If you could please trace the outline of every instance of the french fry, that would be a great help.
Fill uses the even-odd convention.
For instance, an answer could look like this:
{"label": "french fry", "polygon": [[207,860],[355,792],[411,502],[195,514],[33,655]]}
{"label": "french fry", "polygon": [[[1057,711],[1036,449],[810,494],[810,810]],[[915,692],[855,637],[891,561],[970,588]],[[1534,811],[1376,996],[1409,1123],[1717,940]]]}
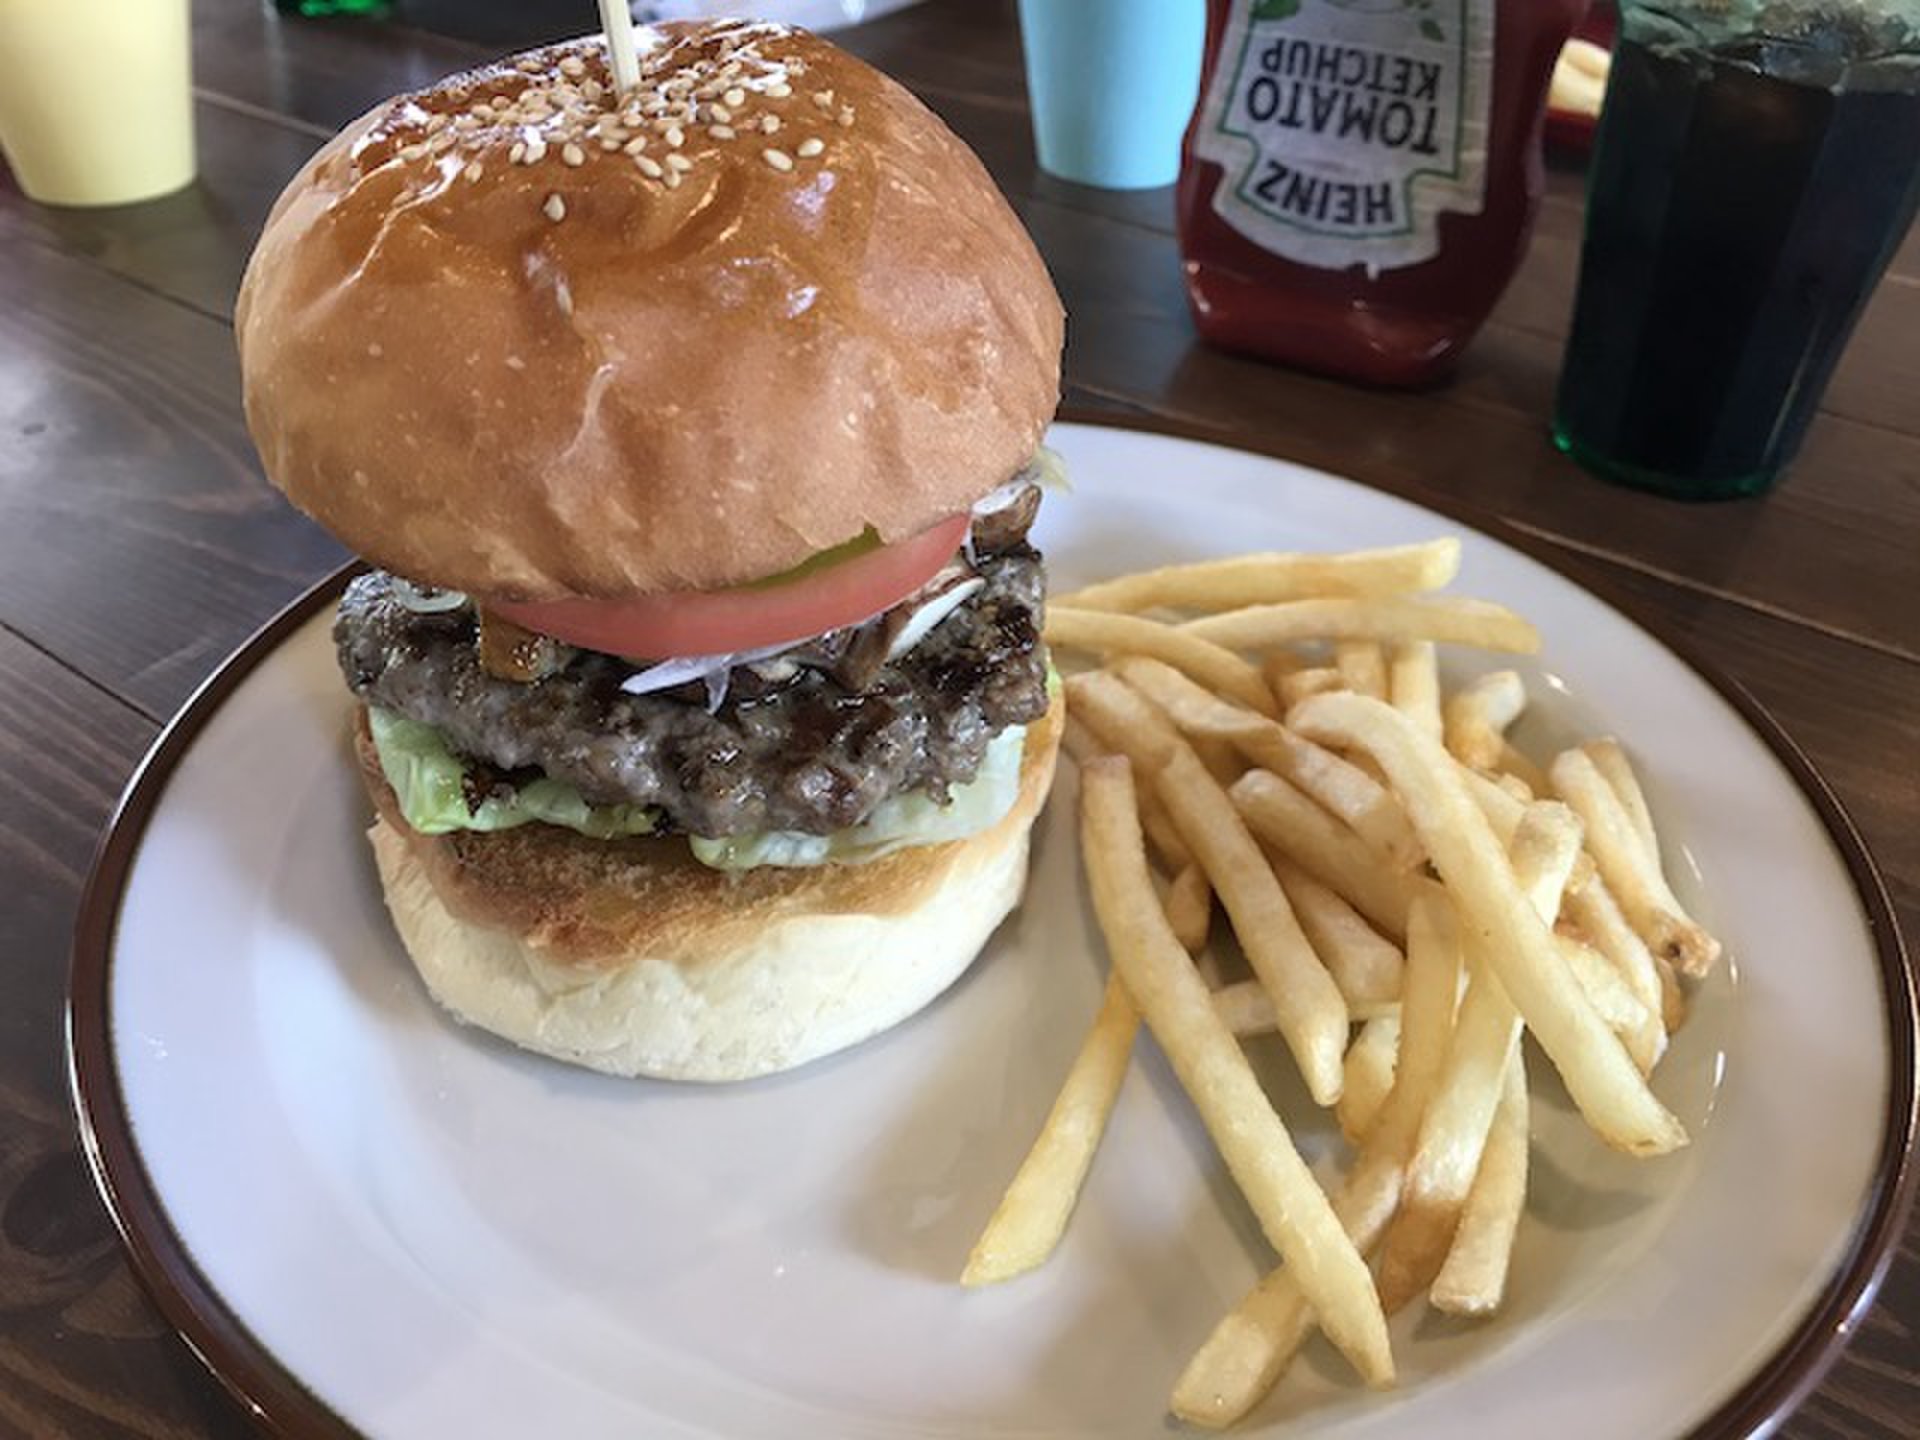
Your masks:
{"label": "french fry", "polygon": [[1273,691],[1283,711],[1302,700],[1316,694],[1327,693],[1345,689],[1345,680],[1337,668],[1330,666],[1302,666],[1273,678]]}
{"label": "french fry", "polygon": [[1399,948],[1376,932],[1346,900],[1289,861],[1275,860],[1273,870],[1312,946],[1352,1008],[1398,1003],[1403,982],[1404,956]]}
{"label": "french fry", "polygon": [[[1178,877],[1193,867],[1191,856],[1151,792],[1142,792],[1142,822],[1155,855],[1163,866]],[[1098,738],[1082,718],[1070,714],[1066,720],[1061,744],[1078,766],[1098,756],[1119,753],[1116,749]]]}
{"label": "french fry", "polygon": [[1383,868],[1373,850],[1359,836],[1286,781],[1262,768],[1244,774],[1228,792],[1250,829],[1268,846],[1348,901],[1381,933],[1390,938],[1405,937],[1409,905],[1422,884],[1412,873]]}
{"label": "french fry", "polygon": [[1277,1017],[1270,997],[1259,980],[1243,980],[1211,988],[1211,999],[1217,1016],[1236,1038],[1245,1038],[1274,1033],[1277,1028]]}
{"label": "french fry", "polygon": [[1687,1143],[1684,1127],[1655,1096],[1619,1040],[1586,1001],[1544,923],[1514,879],[1491,829],[1444,749],[1389,706],[1357,696],[1329,694],[1306,701],[1289,716],[1293,727],[1314,740],[1369,752],[1391,780],[1446,887],[1462,913],[1463,928],[1480,939],[1491,969],[1564,1079],[1574,1101],[1595,1131],[1615,1147],[1641,1155],[1662,1154]]}
{"label": "french fry", "polygon": [[1228,798],[1189,749],[1181,745],[1157,776],[1159,796],[1203,867],[1228,914],[1252,969],[1274,1000],[1278,1026],[1316,1103],[1329,1106],[1339,1098],[1343,1075],[1342,1062],[1349,1022],[1344,997],[1312,948],[1269,865]]}
{"label": "french fry", "polygon": [[[1334,1202],[1340,1224],[1362,1254],[1374,1246],[1399,1203],[1404,1167],[1448,1047],[1458,984],[1459,952],[1450,910],[1437,895],[1429,895],[1415,903],[1410,917],[1407,980],[1394,1085]],[[1177,1380],[1169,1407],[1182,1421],[1218,1429],[1238,1421],[1269,1391],[1309,1331],[1315,1316],[1297,1278],[1284,1264],[1268,1273],[1215,1328]]]}
{"label": "french fry", "polygon": [[[1210,979],[1204,965],[1207,955],[1196,956],[1196,966],[1208,982],[1217,1015],[1235,1036],[1242,1039],[1277,1033],[1277,1017],[1272,1000],[1264,985],[1256,979],[1239,980],[1222,984]],[[1350,1018],[1358,1023],[1383,1018],[1397,1019],[1401,1010],[1398,1002],[1378,1002],[1349,1006]]]}
{"label": "french fry", "polygon": [[1607,738],[1580,746],[1611,787],[1654,866],[1661,866],[1660,843],[1643,790],[1624,750],[1616,740]]}
{"label": "french fry", "polygon": [[1417,598],[1403,597],[1321,598],[1245,607],[1189,621],[1179,627],[1181,633],[1236,650],[1258,650],[1308,639],[1392,641],[1428,640],[1492,650],[1532,654],[1539,650],[1539,634],[1532,624],[1503,606],[1489,602],[1442,596]]}
{"label": "french fry", "polygon": [[1341,640],[1335,644],[1335,667],[1341,674],[1345,689],[1379,699],[1387,699],[1387,673],[1383,646],[1376,640]]}
{"label": "french fry", "polygon": [[1188,735],[1187,741],[1216,782],[1223,786],[1230,785],[1248,768],[1248,764],[1236,747],[1226,740],[1217,737]]}
{"label": "french fry", "polygon": [[1397,1013],[1367,1021],[1347,1050],[1344,1064],[1345,1080],[1336,1115],[1343,1134],[1356,1147],[1363,1142],[1392,1088],[1399,1041],[1400,1020]]}
{"label": "french fry", "polygon": [[1258,670],[1230,650],[1175,627],[1133,616],[1073,609],[1055,605],[1049,607],[1045,627],[1046,640],[1062,648],[1090,650],[1113,654],[1139,654],[1161,659],[1260,713],[1275,714],[1275,703]]}
{"label": "french fry", "polygon": [[1004,1281],[1037,1267],[1051,1255],[1063,1235],[1127,1071],[1140,1016],[1117,974],[1109,976],[1102,1004],[1072,1064],[1041,1131],[970,1254],[960,1283],[974,1287]]}
{"label": "french fry", "polygon": [[1109,751],[1127,756],[1139,778],[1156,775],[1183,743],[1175,725],[1156,707],[1109,669],[1073,674],[1064,681],[1070,710]]}
{"label": "french fry", "polygon": [[1150,659],[1127,659],[1114,667],[1126,682],[1148,698],[1189,738],[1225,739],[1233,744],[1252,762],[1283,777],[1353,829],[1394,864],[1412,869],[1424,856],[1398,802],[1378,781],[1334,752],[1305,740],[1278,723],[1213,695],[1174,668]]}
{"label": "french fry", "polygon": [[1618,971],[1593,948],[1573,936],[1556,935],[1557,944],[1593,1008],[1620,1037],[1645,1075],[1652,1067],[1641,1062],[1643,1038],[1651,1024],[1664,1037],[1656,1012],[1650,1012],[1633,993]]}
{"label": "french fry", "polygon": [[1444,706],[1444,731],[1447,748],[1466,765],[1477,770],[1509,775],[1521,782],[1532,796],[1543,796],[1549,792],[1546,774],[1507,740],[1506,732],[1526,707],[1526,692],[1518,673],[1508,670],[1482,676],[1451,697]]}
{"label": "french fry", "polygon": [[[1281,1028],[1281,1019],[1273,1010],[1273,998],[1257,978],[1221,982],[1216,972],[1210,972],[1206,963],[1211,957],[1202,950],[1194,959],[1194,966],[1213,994],[1213,1014],[1242,1041],[1261,1035],[1275,1035]],[[1348,1016],[1356,1021],[1379,1020],[1399,1020],[1399,1004],[1362,1004],[1348,1007]]]}
{"label": "french fry", "polygon": [[1315,1311],[1327,1336],[1371,1386],[1392,1383],[1393,1364],[1386,1328],[1369,1272],[1232,1037],[1214,1014],[1210,998],[1152,898],[1129,765],[1121,758],[1092,761],[1082,776],[1082,847],[1097,916],[1114,963],[1265,1232]]}
{"label": "french fry", "polygon": [[[1459,1011],[1442,1078],[1424,1116],[1399,1209],[1384,1239],[1377,1272],[1382,1303],[1390,1314],[1432,1284],[1447,1256],[1481,1161],[1507,1069],[1519,1048],[1521,1016],[1490,966],[1483,944],[1468,949],[1469,983]],[[1551,924],[1580,847],[1579,822],[1563,807],[1543,802],[1527,808],[1509,846],[1512,879],[1541,920]]]}
{"label": "french fry", "polygon": [[1428,640],[1392,642],[1387,646],[1388,700],[1421,730],[1437,738],[1442,734],[1443,722],[1435,643]]}
{"label": "french fry", "polygon": [[1189,863],[1171,881],[1164,903],[1168,924],[1189,954],[1199,952],[1206,944],[1211,923],[1212,890],[1204,869],[1196,863]]}
{"label": "french fry", "polygon": [[1286,647],[1279,647],[1262,654],[1259,662],[1263,677],[1272,688],[1281,677],[1307,667],[1308,662],[1300,652]]}
{"label": "french fry", "polygon": [[[1509,845],[1522,816],[1536,798],[1530,788],[1510,775],[1487,773],[1462,766],[1456,772],[1502,845]],[[1591,860],[1583,850],[1575,859],[1573,871],[1568,884],[1570,889],[1585,885],[1597,875]]]}
{"label": "french fry", "polygon": [[1525,1203],[1529,1164],[1529,1106],[1524,1059],[1518,1050],[1509,1059],[1502,1093],[1475,1178],[1449,1253],[1429,1292],[1430,1303],[1444,1313],[1474,1317],[1484,1317],[1497,1311],[1503,1300],[1513,1245]]}
{"label": "french fry", "polygon": [[1516,671],[1502,670],[1478,677],[1448,698],[1442,710],[1446,748],[1464,764],[1480,771],[1497,769],[1506,738],[1505,732],[1523,711],[1527,700],[1522,680]]}
{"label": "french fry", "polygon": [[[1105,754],[1126,754],[1139,774],[1154,774],[1179,742],[1178,734],[1153,707],[1144,703],[1115,676],[1105,672],[1089,672],[1068,677],[1065,686],[1071,714]],[[1192,853],[1171,822],[1151,787],[1138,789],[1142,823],[1154,851],[1170,874],[1178,875],[1193,865]]]}
{"label": "french fry", "polygon": [[1630,922],[1656,956],[1668,961],[1682,976],[1697,981],[1708,973],[1720,954],[1720,943],[1688,915],[1669,887],[1655,859],[1641,843],[1634,823],[1611,785],[1586,753],[1578,749],[1563,752],[1552,761],[1550,773],[1554,790],[1579,813],[1587,828],[1587,846],[1601,875]]}
{"label": "french fry", "polygon": [[1157,569],[1096,584],[1057,598],[1055,604],[1089,610],[1135,612],[1161,607],[1213,611],[1309,597],[1396,594],[1438,589],[1451,582],[1459,568],[1460,543],[1451,537],[1413,545],[1334,554],[1266,553]]}
{"label": "french fry", "polygon": [[1667,1035],[1684,1020],[1684,998],[1678,1015],[1669,1013],[1669,990],[1678,999],[1679,991],[1668,970],[1663,981],[1660,964],[1629,923],[1597,874],[1571,888],[1565,900],[1564,912],[1594,949],[1611,965],[1643,1010],[1646,1020],[1622,1038],[1643,1074],[1649,1073],[1665,1052]]}
{"label": "french fry", "polygon": [[[1069,680],[1069,751],[1081,764],[1082,856],[1114,965],[1106,1001],[1043,1131],[968,1265],[969,1284],[1032,1268],[1059,1243],[1127,1064],[1110,1010],[1151,1027],[1282,1261],[1222,1319],[1177,1380],[1171,1407],[1183,1421],[1228,1425],[1260,1401],[1328,1305],[1325,1329],[1370,1384],[1391,1383],[1383,1316],[1423,1291],[1438,1311],[1482,1317],[1502,1305],[1527,1192],[1530,1096],[1519,1038],[1530,1027],[1589,1125],[1609,1144],[1636,1155],[1664,1154],[1688,1142],[1684,1128],[1646,1083],[1687,1003],[1679,977],[1704,974],[1718,945],[1683,912],[1661,873],[1660,840],[1634,770],[1616,741],[1586,743],[1543,769],[1510,742],[1529,697],[1517,671],[1488,673],[1447,698],[1439,679],[1438,644],[1534,653],[1540,636],[1525,619],[1500,605],[1425,592],[1452,578],[1460,552],[1453,543],[1338,556],[1256,555],[1123,577],[1057,600],[1047,634],[1059,647],[1100,653],[1107,668]],[[1317,1101],[1331,1103],[1354,1156],[1342,1182],[1320,1194],[1233,1038],[1279,1033]],[[1226,983],[1207,937],[1216,887],[1254,975]],[[1376,1286],[1360,1257],[1375,1252]]]}
{"label": "french fry", "polygon": [[1077,764],[1083,764],[1101,754],[1110,753],[1108,749],[1097,740],[1077,716],[1069,714],[1065,720],[1062,732],[1062,747]]}

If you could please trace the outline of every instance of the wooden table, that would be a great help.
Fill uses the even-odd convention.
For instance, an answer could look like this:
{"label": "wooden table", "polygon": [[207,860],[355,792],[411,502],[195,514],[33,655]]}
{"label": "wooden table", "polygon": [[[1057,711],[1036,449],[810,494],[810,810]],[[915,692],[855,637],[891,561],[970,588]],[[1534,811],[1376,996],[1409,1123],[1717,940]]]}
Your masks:
{"label": "wooden table", "polygon": [[[0,169],[0,814],[0,949],[8,995],[0,1034],[0,1432],[30,1435],[244,1435],[249,1423],[167,1329],[131,1277],[80,1157],[66,1095],[60,1016],[70,929],[93,842],[121,786],[162,723],[232,646],[343,557],[336,544],[289,510],[264,483],[241,421],[230,317],[241,266],[272,197],[319,140],[376,100],[490,53],[479,46],[389,24],[283,19],[256,0],[195,0],[201,183],[175,198],[117,212],[57,212],[30,205]],[[1168,192],[1097,193],[1040,174],[1033,158],[1011,6],[939,0],[848,34],[847,43],[918,90],[985,158],[1047,254],[1071,314],[1067,400],[1090,411],[1165,420],[1518,526],[1592,589],[1658,618],[1758,696],[1826,774],[1877,854],[1907,932],[1920,936],[1920,234],[1910,237],[1863,321],[1798,466],[1764,502],[1691,508],[1600,486],[1554,452],[1544,431],[1570,307],[1582,211],[1579,173],[1555,171],[1529,259],[1452,385],[1427,395],[1380,395],[1213,353],[1194,342],[1181,293]],[[1832,1374],[1783,1432],[1797,1439],[1920,1435],[1920,1229],[1910,1224],[1881,1296]],[[527,12],[500,0],[484,11],[508,30]]]}

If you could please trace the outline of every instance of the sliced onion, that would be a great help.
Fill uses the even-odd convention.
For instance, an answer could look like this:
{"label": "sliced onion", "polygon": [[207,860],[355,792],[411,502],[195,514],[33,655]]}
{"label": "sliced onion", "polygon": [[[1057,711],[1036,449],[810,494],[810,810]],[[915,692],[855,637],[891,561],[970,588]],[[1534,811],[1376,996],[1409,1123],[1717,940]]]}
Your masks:
{"label": "sliced onion", "polygon": [[709,708],[716,711],[725,698],[728,674],[734,666],[764,660],[794,648],[794,642],[786,642],[740,652],[682,657],[665,660],[628,676],[621,685],[622,692],[635,695],[645,695],[696,681],[705,682],[708,691]]}
{"label": "sliced onion", "polygon": [[988,515],[1007,508],[1016,503],[1024,492],[1033,486],[1034,482],[1024,470],[1020,475],[991,491],[972,506],[971,513],[975,516]]}
{"label": "sliced onion", "polygon": [[963,603],[985,587],[985,579],[973,576],[954,585],[921,604],[908,616],[889,646],[886,658],[889,663],[899,658],[910,650]]}
{"label": "sliced onion", "polygon": [[1064,457],[1059,452],[1044,444],[1038,447],[1024,474],[1029,481],[1036,484],[1043,490],[1056,490],[1067,493],[1072,489]]}
{"label": "sliced onion", "polygon": [[469,605],[469,598],[465,593],[453,590],[419,586],[398,577],[393,577],[392,590],[395,600],[405,608],[416,613],[429,614],[450,612]]}
{"label": "sliced onion", "polygon": [[[895,631],[884,658],[889,663],[908,652],[957,608],[985,587],[985,580],[965,566],[952,562],[910,598],[852,628],[883,625]],[[725,701],[733,668],[773,660],[810,644],[819,637],[808,640],[774,644],[745,651],[670,658],[629,675],[619,686],[624,693],[638,696],[654,693],[697,681],[706,687],[708,712],[716,712]],[[906,611],[905,619],[896,621],[894,616]]]}

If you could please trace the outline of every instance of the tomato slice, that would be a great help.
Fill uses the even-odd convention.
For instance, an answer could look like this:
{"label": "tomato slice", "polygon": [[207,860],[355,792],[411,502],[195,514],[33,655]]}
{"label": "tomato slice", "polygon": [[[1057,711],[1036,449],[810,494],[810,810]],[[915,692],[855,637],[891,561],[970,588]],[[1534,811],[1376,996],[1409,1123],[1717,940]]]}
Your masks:
{"label": "tomato slice", "polygon": [[510,623],[585,648],[637,660],[729,653],[795,642],[873,617],[922,587],[955,554],[966,534],[971,518],[963,512],[907,540],[867,550],[787,580],[708,592],[675,592],[607,600],[579,598],[527,603],[487,602],[487,609]]}

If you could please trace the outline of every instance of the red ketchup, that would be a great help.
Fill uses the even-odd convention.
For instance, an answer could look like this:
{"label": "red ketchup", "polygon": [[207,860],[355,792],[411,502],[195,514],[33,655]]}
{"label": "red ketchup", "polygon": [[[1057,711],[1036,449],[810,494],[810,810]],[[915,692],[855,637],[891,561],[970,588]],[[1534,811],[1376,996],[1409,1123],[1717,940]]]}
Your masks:
{"label": "red ketchup", "polygon": [[1176,202],[1187,289],[1197,327],[1208,341],[1298,366],[1378,385],[1416,386],[1442,378],[1488,314],[1523,257],[1542,190],[1541,136],[1545,97],[1558,52],[1587,9],[1587,0],[1209,0],[1205,85],[1185,140]]}

